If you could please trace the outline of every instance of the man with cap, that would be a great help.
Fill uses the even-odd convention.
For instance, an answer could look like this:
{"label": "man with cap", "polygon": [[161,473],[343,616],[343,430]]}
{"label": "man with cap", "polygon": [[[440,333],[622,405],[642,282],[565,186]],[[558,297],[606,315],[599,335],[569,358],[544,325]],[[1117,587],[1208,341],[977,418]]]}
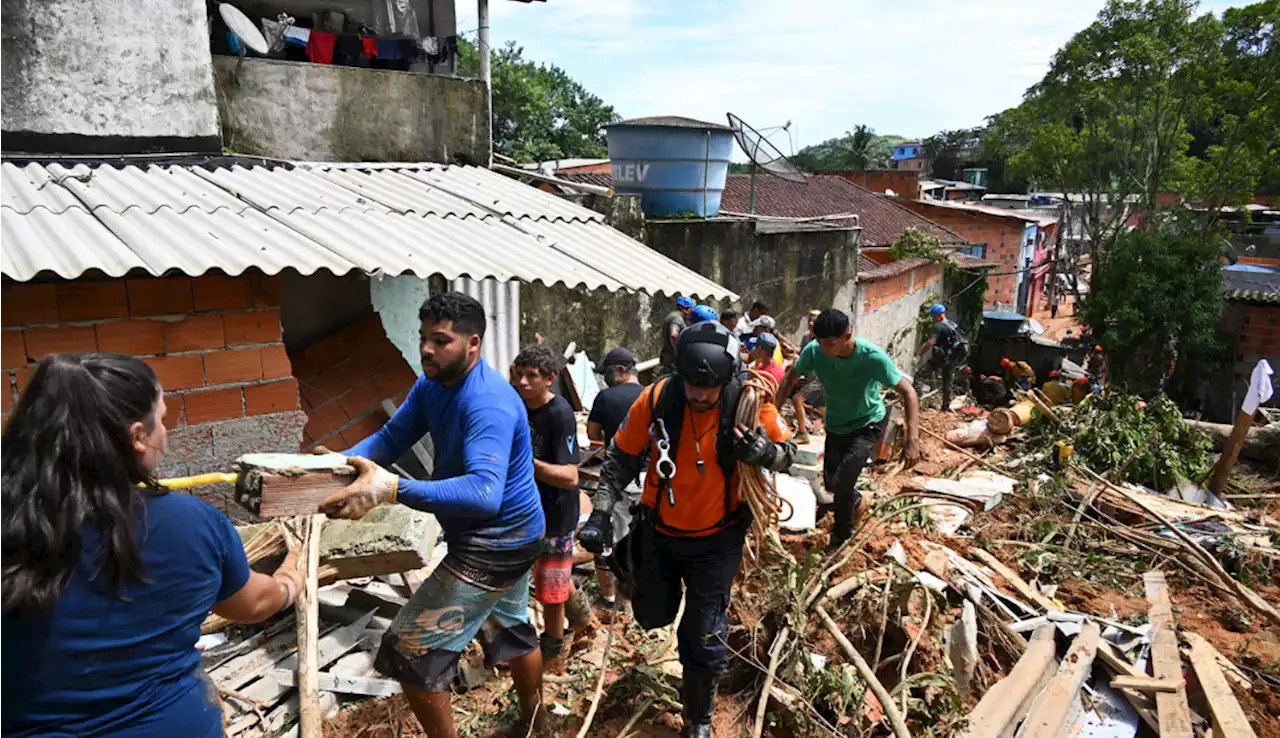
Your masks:
{"label": "man with cap", "polygon": [[784,369],[781,363],[775,361],[774,353],[780,346],[775,335],[771,333],[763,333],[753,338],[748,340],[748,357],[752,364],[752,368],[758,369],[770,373],[779,383],[783,380]]}
{"label": "man with cap", "polygon": [[739,339],[718,321],[696,324],[680,334],[676,349],[676,373],[643,390],[609,448],[590,518],[578,535],[585,549],[600,553],[613,539],[611,510],[627,501],[626,489],[648,462],[642,497],[630,534],[614,547],[611,561],[634,581],[632,604],[636,623],[649,630],[674,622],[683,596],[686,605],[676,634],[683,671],[684,737],[709,738],[718,679],[728,662],[728,609],[733,581],[740,565],[750,514],[743,498],[737,465],[741,463],[775,471],[788,469],[795,454],[794,443],[776,437],[777,423],[760,430],[737,425],[735,417],[741,392]]}
{"label": "man with cap", "polygon": [[674,349],[679,333],[691,323],[692,312],[696,303],[689,297],[681,296],[676,301],[676,309],[666,315],[662,324],[663,341],[660,356],[661,374],[671,374],[674,370]]}
{"label": "man with cap", "polygon": [[963,361],[967,355],[967,341],[959,327],[952,321],[947,318],[945,305],[935,303],[930,309],[930,318],[934,321],[932,337],[923,345],[920,356],[929,355],[929,359],[919,372],[919,378],[941,375],[942,410],[946,413],[950,411],[954,380],[954,372],[956,364]]}
{"label": "man with cap", "polygon": [[[637,357],[631,350],[621,347],[610,350],[599,368],[607,388],[596,396],[589,414],[586,428],[588,437],[593,447],[599,446],[608,447],[643,389],[636,371]],[[613,605],[616,598],[616,579],[602,556],[597,553],[595,570],[601,595],[607,607]],[[625,533],[630,525],[629,503],[614,505],[611,519],[613,530],[619,536]],[[639,494],[639,488],[633,485],[625,490],[632,503]],[[612,607],[597,614],[606,622],[612,618]]]}

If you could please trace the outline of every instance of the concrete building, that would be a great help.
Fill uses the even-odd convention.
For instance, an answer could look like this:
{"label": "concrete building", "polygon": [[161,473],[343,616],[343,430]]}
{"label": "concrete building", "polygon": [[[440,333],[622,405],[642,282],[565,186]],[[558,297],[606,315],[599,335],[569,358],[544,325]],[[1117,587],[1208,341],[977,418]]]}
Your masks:
{"label": "concrete building", "polygon": [[[1208,395],[1204,409],[1207,419],[1227,423],[1233,422],[1235,414],[1247,391],[1251,373],[1259,359],[1266,359],[1274,369],[1280,367],[1280,259],[1253,258],[1252,263],[1225,268],[1223,272],[1224,299],[1221,327],[1230,340],[1231,356],[1216,381],[1207,384]],[[1274,408],[1280,407],[1280,393],[1264,405]]]}
{"label": "concrete building", "polygon": [[990,276],[986,301],[987,307],[1014,310],[1030,317],[1038,308],[1050,270],[1056,235],[1057,217],[1029,211],[1012,211],[975,203],[934,200],[913,200],[893,198],[898,204],[937,222],[963,237],[971,245],[966,253],[998,263],[1001,267]]}
{"label": "concrete building", "polygon": [[907,170],[925,173],[931,171],[931,160],[925,157],[923,143],[919,140],[900,143],[893,148],[892,157],[896,169]]}
{"label": "concrete building", "polygon": [[[170,447],[160,471],[165,476],[222,470],[237,456],[250,451],[295,451],[318,443],[345,448],[378,426],[415,380],[418,367],[417,308],[430,292],[463,290],[480,299],[490,320],[482,352],[503,372],[519,347],[526,304],[541,305],[554,292],[634,300],[679,293],[714,301],[737,295],[609,226],[603,215],[465,161],[488,161],[489,101],[483,83],[449,76],[451,62],[398,71],[267,58],[218,56],[227,35],[206,17],[203,1],[50,0],[39,4],[5,0],[4,154],[0,177],[3,372],[1,423],[6,420],[40,359],[52,353],[102,350],[142,356],[157,372],[169,404]],[[359,15],[378,3],[241,2],[254,19],[288,11],[311,24],[379,24]],[[410,0],[420,35],[453,33],[451,0]],[[224,488],[200,491],[229,514],[243,515]],[[223,147],[258,155],[223,155]],[[534,321],[524,335],[547,328]]]}

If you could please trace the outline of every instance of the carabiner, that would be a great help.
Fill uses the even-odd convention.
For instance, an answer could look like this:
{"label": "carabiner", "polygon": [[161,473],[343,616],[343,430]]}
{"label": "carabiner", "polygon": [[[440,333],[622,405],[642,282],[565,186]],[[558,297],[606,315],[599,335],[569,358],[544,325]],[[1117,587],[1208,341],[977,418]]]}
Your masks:
{"label": "carabiner", "polygon": [[[671,481],[676,472],[676,466],[670,455],[670,443],[664,420],[660,418],[650,425],[649,432],[653,443],[657,449],[658,453],[655,469],[661,479],[666,482],[669,504],[675,507],[675,500]],[[654,432],[655,426],[661,434],[661,436]]]}

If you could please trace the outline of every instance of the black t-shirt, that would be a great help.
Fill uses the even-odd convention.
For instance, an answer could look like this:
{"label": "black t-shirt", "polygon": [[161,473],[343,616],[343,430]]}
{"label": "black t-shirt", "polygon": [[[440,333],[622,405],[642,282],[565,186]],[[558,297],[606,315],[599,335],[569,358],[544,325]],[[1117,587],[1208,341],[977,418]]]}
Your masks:
{"label": "black t-shirt", "polygon": [[[531,438],[534,458],[545,463],[558,465],[579,463],[576,420],[572,409],[567,400],[559,396],[553,396],[552,400],[542,407],[528,410]],[[546,537],[562,537],[571,535],[576,531],[579,514],[579,491],[553,487],[538,480],[538,487],[546,520]]]}
{"label": "black t-shirt", "polygon": [[933,329],[933,334],[935,341],[935,345],[945,353],[952,353],[965,342],[962,332],[954,322],[948,319],[944,319],[935,323]]}
{"label": "black t-shirt", "polygon": [[630,409],[645,388],[637,383],[623,383],[603,390],[595,399],[588,420],[601,424],[604,435],[604,445],[608,446],[626,418]]}

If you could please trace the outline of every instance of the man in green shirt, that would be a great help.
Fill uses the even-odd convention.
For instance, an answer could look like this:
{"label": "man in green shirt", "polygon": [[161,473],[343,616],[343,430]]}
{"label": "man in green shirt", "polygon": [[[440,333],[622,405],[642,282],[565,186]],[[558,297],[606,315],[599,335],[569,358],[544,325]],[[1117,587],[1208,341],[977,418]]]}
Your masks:
{"label": "man in green shirt", "polygon": [[676,301],[676,308],[665,317],[662,324],[662,346],[660,354],[660,363],[663,374],[669,374],[674,372],[674,354],[676,341],[680,332],[690,323],[690,317],[695,305],[694,301],[689,297],[681,296]]}
{"label": "man in green shirt", "polygon": [[791,397],[796,387],[809,375],[816,374],[823,386],[826,402],[826,434],[823,469],[825,487],[834,497],[835,519],[828,550],[838,549],[850,538],[865,515],[868,504],[856,488],[858,478],[884,432],[886,410],[881,394],[882,389],[893,387],[903,399],[906,420],[905,461],[914,466],[921,454],[918,438],[919,401],[911,381],[905,378],[882,348],[868,341],[852,338],[850,318],[841,311],[827,308],[813,320],[812,334],[815,340],[804,347],[798,359],[788,371],[776,394],[781,401]]}

